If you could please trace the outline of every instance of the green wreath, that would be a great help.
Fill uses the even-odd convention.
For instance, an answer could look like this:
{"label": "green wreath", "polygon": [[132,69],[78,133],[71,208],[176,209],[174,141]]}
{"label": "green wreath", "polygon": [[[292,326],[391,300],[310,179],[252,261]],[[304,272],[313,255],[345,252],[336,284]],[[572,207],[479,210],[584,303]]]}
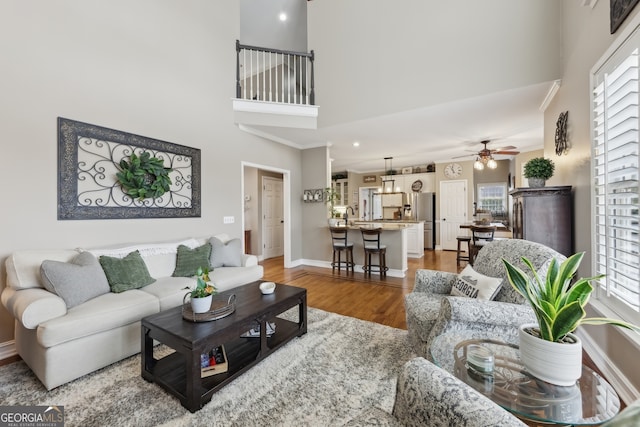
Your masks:
{"label": "green wreath", "polygon": [[121,171],[115,174],[119,183],[125,193],[130,196],[142,200],[149,198],[157,198],[161,196],[170,189],[171,181],[168,175],[173,170],[170,168],[165,168],[163,160],[152,156],[146,150],[138,156],[133,152],[129,159],[122,159],[119,164]]}

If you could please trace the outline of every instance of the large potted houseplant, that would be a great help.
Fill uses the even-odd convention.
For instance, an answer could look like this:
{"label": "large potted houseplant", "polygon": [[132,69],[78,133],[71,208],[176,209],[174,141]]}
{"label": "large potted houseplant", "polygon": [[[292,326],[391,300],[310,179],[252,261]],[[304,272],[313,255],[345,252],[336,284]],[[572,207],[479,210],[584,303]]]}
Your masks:
{"label": "large potted houseplant", "polygon": [[530,261],[523,257],[522,261],[526,264],[531,273],[530,275],[503,259],[509,282],[530,304],[539,323],[520,325],[520,356],[525,367],[533,376],[554,384],[565,386],[573,385],[581,377],[582,363],[582,347],[580,339],[573,333],[578,326],[585,324],[595,325],[610,324],[639,331],[637,326],[619,320],[608,318],[587,318],[584,308],[588,301],[593,288],[590,281],[603,276],[577,279],[572,285],[572,280],[584,255],[584,251],[571,256],[560,265],[553,258],[548,269],[546,279],[542,280]]}
{"label": "large potted houseplant", "polygon": [[205,268],[199,267],[196,273],[196,287],[190,291],[191,302],[191,306],[194,313],[205,313],[210,310],[212,301],[213,295],[217,293],[216,289],[209,277],[209,270]]}
{"label": "large potted houseplant", "polygon": [[528,180],[530,188],[539,188],[545,186],[545,181],[553,176],[555,166],[552,160],[541,157],[530,159],[524,166],[524,175]]}

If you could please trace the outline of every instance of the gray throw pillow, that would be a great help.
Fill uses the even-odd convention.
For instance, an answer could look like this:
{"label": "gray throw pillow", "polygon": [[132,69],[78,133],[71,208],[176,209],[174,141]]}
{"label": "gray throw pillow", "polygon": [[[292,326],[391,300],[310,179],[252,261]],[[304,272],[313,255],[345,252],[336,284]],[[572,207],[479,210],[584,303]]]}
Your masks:
{"label": "gray throw pillow", "polygon": [[212,247],[211,258],[211,265],[213,268],[224,267],[238,267],[242,266],[242,255],[243,251],[240,239],[235,239],[229,240],[226,244],[217,238],[213,236],[210,241]]}
{"label": "gray throw pillow", "polygon": [[172,276],[177,277],[190,277],[194,276],[199,268],[206,269],[210,269],[211,244],[207,243],[206,244],[196,248],[190,248],[184,245],[179,245],[177,251],[176,266]]}
{"label": "gray throw pillow", "polygon": [[104,272],[95,256],[88,252],[82,252],[76,256],[68,263],[50,260],[46,260],[42,262],[40,270],[44,286],[49,291],[58,295],[65,301],[67,308],[71,308],[110,291],[109,284]]}
{"label": "gray throw pillow", "polygon": [[98,259],[108,280],[111,292],[118,293],[133,289],[141,288],[155,282],[155,279],[151,277],[146,266],[138,250],[130,253],[123,258],[117,258],[103,255]]}

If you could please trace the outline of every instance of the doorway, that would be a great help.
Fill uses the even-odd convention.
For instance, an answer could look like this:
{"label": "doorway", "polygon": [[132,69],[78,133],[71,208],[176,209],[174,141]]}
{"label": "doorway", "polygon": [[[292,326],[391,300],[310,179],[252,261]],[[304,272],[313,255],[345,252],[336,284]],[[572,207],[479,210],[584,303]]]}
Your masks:
{"label": "doorway", "polygon": [[[241,162],[242,172],[243,218],[245,233],[245,239],[248,233],[251,246],[250,252],[262,260],[268,257],[283,256],[284,267],[289,268],[293,267],[291,259],[291,222],[290,177],[290,171],[269,166],[245,162]],[[268,195],[265,201],[264,186],[268,186]],[[265,254],[266,240],[270,240],[268,244],[268,250]],[[270,221],[264,220],[267,215]],[[274,181],[278,181],[273,188]],[[265,233],[269,234],[265,240]],[[268,177],[272,180],[264,180]]]}
{"label": "doorway", "polygon": [[467,209],[468,203],[467,184],[467,180],[440,181],[440,243],[443,250],[457,250],[457,241],[456,237],[460,234],[460,226],[467,221]]}

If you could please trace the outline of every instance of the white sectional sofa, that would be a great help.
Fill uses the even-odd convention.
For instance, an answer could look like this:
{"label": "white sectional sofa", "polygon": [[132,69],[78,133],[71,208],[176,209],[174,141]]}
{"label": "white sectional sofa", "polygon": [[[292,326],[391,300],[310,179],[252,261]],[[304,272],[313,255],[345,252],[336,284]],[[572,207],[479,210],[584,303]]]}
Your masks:
{"label": "white sectional sofa", "polygon": [[[173,277],[179,245],[183,245],[190,249],[201,247],[211,241],[217,242],[218,249],[211,254],[212,263],[224,266],[214,268],[210,276],[219,292],[261,279],[264,271],[255,256],[242,254],[239,239],[231,239],[226,235],[216,235],[217,240],[207,237],[187,239],[181,241],[130,245],[119,247],[89,249],[29,250],[17,251],[6,259],[7,281],[1,296],[2,303],[15,318],[15,343],[18,353],[47,388],[51,389],[127,357],[140,352],[140,320],[144,317],[182,304],[187,287],[193,288],[197,281],[192,277]],[[121,259],[135,250],[139,253],[154,283],[117,293],[109,290],[110,282],[100,275],[100,256]],[[82,258],[93,259],[91,267],[73,265],[83,252],[90,252],[93,256],[83,253]],[[237,263],[230,263],[222,250],[229,249],[235,247]],[[50,269],[42,269],[44,263],[57,268],[54,274],[49,274]],[[60,287],[47,290],[52,284],[50,278]],[[86,301],[83,292],[94,293]]]}

